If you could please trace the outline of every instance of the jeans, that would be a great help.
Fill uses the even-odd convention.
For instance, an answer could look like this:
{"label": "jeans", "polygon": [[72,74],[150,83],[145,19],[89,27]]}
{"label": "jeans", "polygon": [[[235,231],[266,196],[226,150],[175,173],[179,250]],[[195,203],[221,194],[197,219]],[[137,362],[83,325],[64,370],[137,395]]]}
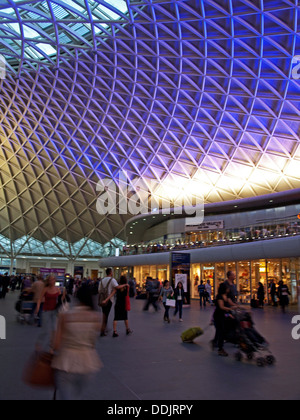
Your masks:
{"label": "jeans", "polygon": [[[39,311],[37,315],[38,319],[37,323],[38,327],[41,327],[42,325],[42,321],[43,307],[44,303],[41,303],[40,306]],[[35,312],[37,305],[37,303],[34,303],[31,316],[32,316],[32,320],[34,320]]]}
{"label": "jeans", "polygon": [[43,314],[43,326],[41,331],[38,337],[38,343],[39,347],[48,346],[44,348],[52,348],[54,335],[57,327],[57,312],[58,311],[55,310],[51,311],[44,311]]}
{"label": "jeans", "polygon": [[163,303],[165,309],[164,318],[165,319],[169,320],[169,312],[170,306],[167,306],[166,303]]}
{"label": "jeans", "polygon": [[144,311],[146,311],[148,310],[150,305],[152,304],[155,310],[157,311],[158,309],[157,303],[158,297],[155,295],[150,293],[147,300],[146,304],[144,308]]}
{"label": "jeans", "polygon": [[214,320],[216,331],[215,337],[213,341],[215,346],[218,346],[218,349],[221,350],[223,349],[225,336],[225,318],[221,316],[220,317],[216,317]]}
{"label": "jeans", "polygon": [[176,302],[175,313],[174,311],[174,316],[176,316],[179,310],[179,318],[182,319],[182,315],[183,301],[181,300],[177,300]]}
{"label": "jeans", "polygon": [[66,401],[77,400],[81,397],[82,393],[86,386],[90,375],[64,372],[66,371],[57,370],[55,373],[55,382],[58,396],[58,400]]}
{"label": "jeans", "polygon": [[206,306],[206,296],[205,295],[201,295],[200,293],[199,297],[200,295],[200,307],[202,307],[202,301],[203,299],[203,304],[205,308]]}

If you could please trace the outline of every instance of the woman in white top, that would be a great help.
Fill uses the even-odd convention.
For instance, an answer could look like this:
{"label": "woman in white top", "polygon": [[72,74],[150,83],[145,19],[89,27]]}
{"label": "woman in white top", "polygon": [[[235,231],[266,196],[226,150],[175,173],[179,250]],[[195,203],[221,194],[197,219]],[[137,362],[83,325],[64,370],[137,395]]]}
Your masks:
{"label": "woman in white top", "polygon": [[79,304],[73,309],[65,313],[60,314],[58,324],[54,347],[55,355],[51,366],[56,370],[56,387],[58,394],[58,399],[63,400],[75,400],[79,399],[91,374],[95,373],[101,369],[102,363],[95,348],[97,338],[101,328],[100,318],[99,313],[93,310],[93,304],[92,293],[88,286],[84,284],[80,288],[77,293]]}
{"label": "woman in white top", "polygon": [[164,320],[170,323],[169,314],[169,309],[171,307],[166,304],[167,299],[173,297],[174,293],[173,289],[170,285],[169,281],[167,280],[165,280],[161,289],[159,300],[162,300],[164,307],[165,307]]}
{"label": "woman in white top", "polygon": [[176,304],[174,315],[175,317],[179,311],[179,321],[181,322],[183,321],[182,316],[182,312],[183,304],[185,300],[185,294],[184,296],[185,291],[184,290],[183,284],[182,282],[178,282],[177,286],[174,293]]}
{"label": "woman in white top", "polygon": [[212,291],[212,288],[210,284],[210,280],[207,280],[207,282],[205,286],[205,290],[207,295],[207,299],[210,304],[212,305],[211,295]]}

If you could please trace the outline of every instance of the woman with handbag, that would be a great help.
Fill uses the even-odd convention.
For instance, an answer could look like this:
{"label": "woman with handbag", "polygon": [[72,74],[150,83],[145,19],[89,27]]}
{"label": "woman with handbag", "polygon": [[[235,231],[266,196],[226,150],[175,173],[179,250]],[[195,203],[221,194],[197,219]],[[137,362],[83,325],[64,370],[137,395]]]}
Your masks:
{"label": "woman with handbag", "polygon": [[170,323],[169,312],[170,306],[168,300],[174,296],[174,291],[170,284],[168,280],[165,280],[161,289],[159,300],[162,301],[165,309],[164,317],[164,321]]}
{"label": "woman with handbag", "polygon": [[94,309],[93,299],[91,290],[88,285],[84,284],[78,290],[77,295],[78,303],[75,307],[68,311],[59,315],[58,326],[54,344],[54,355],[52,367],[55,371],[55,378],[58,400],[79,400],[89,380],[91,375],[99,371],[102,367],[102,363],[95,348],[101,327],[100,316]]}
{"label": "woman with handbag", "polygon": [[122,276],[121,275],[118,288],[117,286],[109,297],[110,299],[116,293],[115,310],[115,314],[113,324],[113,337],[115,338],[119,336],[117,332],[117,321],[124,321],[126,329],[126,335],[132,334],[132,330],[129,328],[128,313],[130,309],[129,287],[126,276]]}

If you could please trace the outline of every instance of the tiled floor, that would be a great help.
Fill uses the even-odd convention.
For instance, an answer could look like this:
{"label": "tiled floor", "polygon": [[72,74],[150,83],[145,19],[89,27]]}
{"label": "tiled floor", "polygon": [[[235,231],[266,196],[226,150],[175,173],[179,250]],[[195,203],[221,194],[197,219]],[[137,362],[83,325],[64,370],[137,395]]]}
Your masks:
{"label": "tiled floor", "polygon": [[[112,329],[107,337],[99,337],[97,348],[104,364],[102,371],[93,378],[85,392],[84,399],[99,400],[171,401],[182,400],[211,400],[266,399],[270,400],[285,399],[300,399],[300,340],[292,339],[292,317],[296,314],[291,307],[285,315],[281,313],[280,309],[267,307],[263,310],[252,310],[257,330],[270,342],[270,349],[277,359],[276,365],[259,368],[254,362],[244,361],[240,363],[234,360],[235,347],[229,343],[225,347],[231,356],[223,359],[210,349],[209,342],[214,336],[214,328],[209,326],[213,311],[212,307],[200,310],[197,302],[193,302],[190,308],[184,308],[183,323],[172,317],[170,325],[163,322],[163,309],[156,314],[152,308],[147,312],[143,312],[144,301],[133,300],[130,315],[130,325],[134,332],[131,336],[125,336],[125,326],[119,323],[119,338],[112,338]],[[1,357],[0,362],[0,400],[34,400],[51,399],[53,392],[30,388],[22,382],[22,373],[24,365],[33,350],[36,338],[39,331],[36,327],[17,323],[14,307],[18,295],[8,294],[5,301],[0,300],[0,315],[5,316],[7,336],[6,340],[0,340]],[[207,328],[204,335],[195,340],[195,344],[182,344],[180,334],[192,325]],[[113,317],[111,312],[109,323],[111,329]]]}

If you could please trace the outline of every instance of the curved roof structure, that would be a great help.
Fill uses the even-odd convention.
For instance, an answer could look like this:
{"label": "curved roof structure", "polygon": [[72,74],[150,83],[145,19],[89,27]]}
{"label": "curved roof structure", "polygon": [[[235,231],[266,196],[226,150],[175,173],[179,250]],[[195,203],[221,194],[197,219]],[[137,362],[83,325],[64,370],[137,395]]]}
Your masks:
{"label": "curved roof structure", "polygon": [[300,143],[299,139],[300,63],[300,9],[297,0],[180,0],[176,1],[82,0],[0,0],[0,69],[7,63],[0,82],[0,235],[11,243],[22,240],[26,245],[33,239],[43,244],[51,238],[53,244],[62,241],[70,247],[81,241],[106,244],[114,238],[124,239],[123,230],[129,215],[119,213],[102,215],[97,211],[98,183],[101,178],[116,180],[121,172],[130,180],[141,179],[147,183],[155,180],[158,186],[192,183],[207,203],[239,199],[300,188]]}

